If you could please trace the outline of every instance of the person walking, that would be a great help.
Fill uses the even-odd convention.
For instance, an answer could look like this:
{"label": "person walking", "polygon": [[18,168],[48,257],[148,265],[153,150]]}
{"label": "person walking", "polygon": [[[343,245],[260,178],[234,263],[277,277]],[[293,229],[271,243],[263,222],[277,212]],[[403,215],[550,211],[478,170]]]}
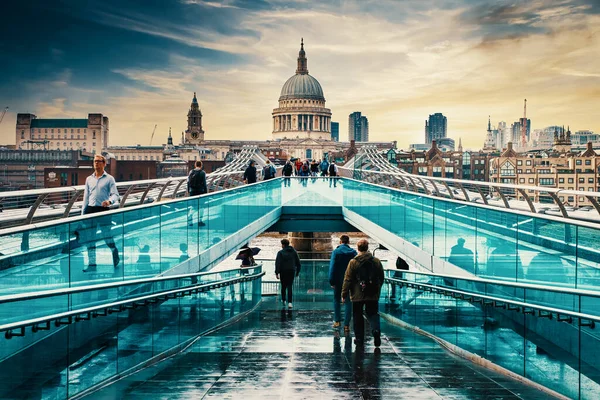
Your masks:
{"label": "person walking", "polygon": [[200,195],[207,193],[206,172],[202,169],[203,165],[202,161],[195,161],[195,168],[189,173],[187,181],[188,191],[190,196]]}
{"label": "person walking", "polygon": [[300,175],[300,171],[302,167],[303,164],[300,158],[297,158],[295,162],[295,167],[296,175]]}
{"label": "person walking", "polygon": [[263,180],[267,180],[272,179],[274,178],[276,174],[276,170],[270,162],[270,160],[266,160],[266,163],[262,170],[262,174]]}
{"label": "person walking", "polygon": [[330,177],[329,187],[333,186],[332,185],[332,183],[334,187],[337,187],[337,184],[338,168],[335,162],[335,160],[332,160],[328,167],[328,173]]}
{"label": "person walking", "polygon": [[289,159],[284,166],[282,170],[282,172],[284,179],[284,187],[289,187],[291,184],[291,178],[290,178],[294,171],[294,167]]}
{"label": "person walking", "polygon": [[281,295],[282,303],[285,305],[287,299],[287,303],[288,308],[293,308],[292,299],[292,289],[294,278],[299,275],[301,268],[300,259],[295,249],[290,244],[288,239],[285,238],[281,240],[282,249],[277,254],[275,264],[275,271],[276,277],[281,283]]}
{"label": "person walking", "polygon": [[318,175],[319,169],[319,162],[318,164],[317,160],[313,159],[310,164],[310,168],[311,176],[315,177]]}
{"label": "person walking", "polygon": [[[190,196],[194,196],[203,194],[207,193],[206,173],[203,169],[203,165],[202,161],[195,161],[195,167],[188,176],[187,183],[188,191]],[[188,225],[191,226],[193,225],[193,221],[194,207],[190,204],[188,215]],[[198,210],[199,216],[198,226],[205,226],[205,223],[202,221],[203,217],[203,209],[201,208]]]}
{"label": "person walking", "polygon": [[257,179],[257,171],[255,165],[255,161],[251,160],[248,167],[246,169],[244,173],[243,178],[244,183],[249,184],[256,183]]}
{"label": "person walking", "polygon": [[[85,182],[84,195],[82,207],[82,215],[87,215],[102,212],[109,211],[111,205],[115,204],[119,198],[118,192],[114,178],[105,172],[106,158],[101,155],[95,155],[94,160],[94,173],[86,178]],[[88,231],[87,245],[88,253],[88,267],[82,272],[95,272],[97,268],[96,259],[96,234],[99,228],[106,245],[111,249],[114,268],[117,269],[120,261],[119,253],[111,233],[111,223],[105,218],[93,218],[88,220],[91,224]]]}
{"label": "person walking", "polygon": [[[339,328],[341,320],[341,299],[342,287],[346,270],[350,261],[357,255],[357,252],[349,246],[349,237],[346,235],[340,235],[340,243],[332,253],[330,260],[329,273],[329,282],[334,291],[334,296],[333,300],[334,306],[334,319],[333,328]],[[352,302],[345,302],[344,323],[344,332],[349,334],[349,325],[352,314]]]}
{"label": "person walking", "polygon": [[323,159],[319,167],[320,167],[321,175],[322,177],[326,177],[328,174],[329,163],[326,158],[327,157],[323,157]]}
{"label": "person walking", "polygon": [[380,293],[384,280],[384,271],[381,263],[379,259],[372,256],[368,249],[369,242],[365,239],[360,239],[357,244],[358,254],[355,258],[351,260],[346,271],[342,288],[342,301],[352,301],[353,317],[354,321],[353,325],[355,337],[354,341],[357,347],[362,348],[364,345],[364,338],[365,336],[364,327],[363,309],[365,311],[371,327],[375,347],[379,347],[381,343],[380,320],[378,310],[378,304]]}

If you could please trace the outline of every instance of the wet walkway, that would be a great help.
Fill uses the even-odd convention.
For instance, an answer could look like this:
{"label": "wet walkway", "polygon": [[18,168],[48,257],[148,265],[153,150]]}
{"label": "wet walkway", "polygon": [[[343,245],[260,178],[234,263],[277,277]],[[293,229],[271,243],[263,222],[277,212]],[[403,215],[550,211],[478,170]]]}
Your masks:
{"label": "wet walkway", "polygon": [[547,399],[546,394],[502,375],[486,370],[452,355],[432,340],[381,321],[383,334],[381,352],[376,352],[369,337],[364,352],[355,352],[351,337],[331,328],[331,312],[324,311],[330,304],[314,303],[298,303],[294,310],[282,309],[271,299],[267,299],[255,311],[242,320],[198,340],[186,353],[135,374],[88,397],[95,399],[262,399],[528,399]]}

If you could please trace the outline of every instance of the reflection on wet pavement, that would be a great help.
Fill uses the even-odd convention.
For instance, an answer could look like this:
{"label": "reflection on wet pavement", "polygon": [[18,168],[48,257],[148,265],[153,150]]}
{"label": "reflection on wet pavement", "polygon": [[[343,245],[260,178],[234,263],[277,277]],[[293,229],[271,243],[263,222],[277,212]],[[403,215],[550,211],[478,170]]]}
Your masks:
{"label": "reflection on wet pavement", "polygon": [[356,353],[352,342],[352,336],[331,328],[332,311],[328,311],[329,303],[297,303],[295,310],[283,309],[272,299],[266,299],[257,310],[241,320],[200,339],[185,353],[133,375],[89,397],[97,399],[195,399],[200,398],[231,399],[487,399],[548,399],[546,394],[509,378],[481,368],[450,354],[430,339],[386,323],[382,321],[383,340],[380,352],[375,349],[369,336],[364,351]]}

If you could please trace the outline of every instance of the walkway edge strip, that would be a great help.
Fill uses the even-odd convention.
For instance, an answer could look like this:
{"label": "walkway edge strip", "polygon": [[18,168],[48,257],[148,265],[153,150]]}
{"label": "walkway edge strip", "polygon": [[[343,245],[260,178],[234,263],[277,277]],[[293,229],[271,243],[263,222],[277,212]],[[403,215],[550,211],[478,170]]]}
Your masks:
{"label": "walkway edge strip", "polygon": [[565,400],[570,400],[570,398],[559,393],[549,388],[527,378],[490,361],[476,354],[472,353],[457,346],[426,331],[416,326],[410,324],[398,318],[388,314],[380,312],[381,317],[387,321],[402,328],[412,331],[435,341],[448,351],[457,356],[482,367],[509,377],[534,388],[558,399]]}

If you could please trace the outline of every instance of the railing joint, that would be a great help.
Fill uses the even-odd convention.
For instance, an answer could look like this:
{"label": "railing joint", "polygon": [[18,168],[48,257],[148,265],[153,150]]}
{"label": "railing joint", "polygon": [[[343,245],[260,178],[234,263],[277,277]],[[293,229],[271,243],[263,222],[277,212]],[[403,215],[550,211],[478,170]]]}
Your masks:
{"label": "railing joint", "polygon": [[5,333],[5,337],[6,339],[10,339],[14,337],[24,337],[25,335],[25,327],[20,327],[18,330],[14,329],[6,331]]}

